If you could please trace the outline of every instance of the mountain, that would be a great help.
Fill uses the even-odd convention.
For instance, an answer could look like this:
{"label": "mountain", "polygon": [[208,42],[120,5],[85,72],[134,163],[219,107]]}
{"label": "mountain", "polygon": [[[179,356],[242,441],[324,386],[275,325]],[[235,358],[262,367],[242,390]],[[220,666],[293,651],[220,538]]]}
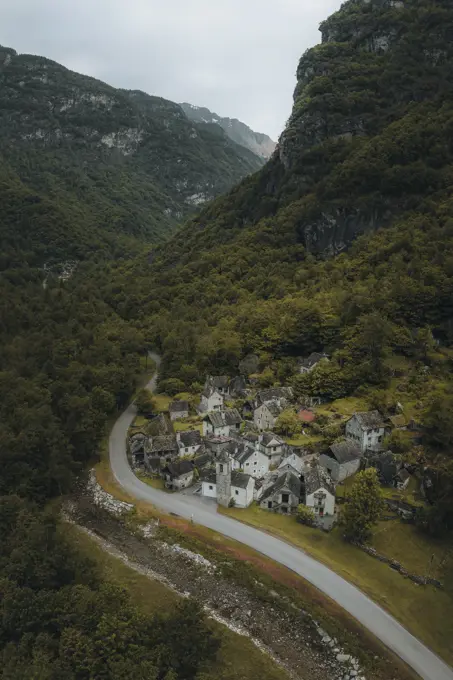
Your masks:
{"label": "mountain", "polygon": [[225,117],[221,117],[204,107],[200,107],[187,103],[181,103],[181,107],[189,119],[200,124],[215,124],[220,126],[233,141],[245,147],[262,158],[267,159],[271,156],[275,149],[276,143],[265,134],[255,132],[245,124],[238,120]]}
{"label": "mountain", "polygon": [[[18,239],[32,239],[36,248],[52,254],[80,257],[92,249],[110,249],[120,236],[124,245],[131,237],[156,241],[165,236],[199,206],[213,199],[263,164],[259,157],[230,140],[217,125],[194,126],[175,103],[137,91],[118,90],[92,78],[75,73],[52,61],[41,57],[18,54],[10,48],[0,48],[0,152],[3,211],[14,212],[14,230],[2,226],[2,236],[14,245]],[[27,234],[19,228],[20,213],[5,205],[6,200],[26,204],[29,214],[48,211],[59,216],[51,219],[48,227],[28,222]]]}
{"label": "mountain", "polygon": [[[186,385],[211,363],[219,370],[234,371],[241,356],[252,350],[273,357],[300,355],[316,350],[341,350],[345,335],[360,327],[361,318],[378,310],[411,336],[415,329],[430,323],[445,341],[451,340],[453,323],[453,216],[452,189],[453,135],[453,10],[448,0],[366,0],[345,2],[341,9],[321,25],[322,43],[306,52],[300,60],[292,114],[275,153],[265,167],[206,208],[168,244],[154,250],[152,266],[144,266],[140,261],[119,274],[123,285],[133,291],[138,307],[130,306],[127,314],[149,315],[150,338],[163,348],[169,373],[177,374]],[[185,343],[176,343],[174,336],[183,323]],[[347,392],[357,383],[357,376],[341,389]]]}

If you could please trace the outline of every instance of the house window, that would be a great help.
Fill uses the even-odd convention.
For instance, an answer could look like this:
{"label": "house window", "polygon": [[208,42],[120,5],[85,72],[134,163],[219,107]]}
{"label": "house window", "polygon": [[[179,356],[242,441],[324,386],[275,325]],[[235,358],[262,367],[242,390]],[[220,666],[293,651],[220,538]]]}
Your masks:
{"label": "house window", "polygon": [[288,503],[289,501],[289,494],[282,494],[282,503]]}
{"label": "house window", "polygon": [[268,501],[268,505],[267,503],[268,509],[272,509],[272,501]]}
{"label": "house window", "polygon": [[384,437],[380,436],[378,438],[378,442],[381,443],[382,442],[382,438]]}
{"label": "house window", "polygon": [[220,464],[219,469],[220,473],[223,473],[223,466],[224,465]]}
{"label": "house window", "polygon": [[239,492],[236,488],[235,493],[235,495],[239,495]]}
{"label": "house window", "polygon": [[209,490],[213,490],[213,486],[211,484],[209,487]]}
{"label": "house window", "polygon": [[287,507],[283,506],[282,507],[281,509],[282,513],[287,513]]}

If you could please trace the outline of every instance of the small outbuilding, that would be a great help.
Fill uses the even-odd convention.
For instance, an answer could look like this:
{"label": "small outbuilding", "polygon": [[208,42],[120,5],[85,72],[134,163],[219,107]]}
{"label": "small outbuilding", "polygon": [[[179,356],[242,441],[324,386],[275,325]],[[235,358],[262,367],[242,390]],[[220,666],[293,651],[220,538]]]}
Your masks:
{"label": "small outbuilding", "polygon": [[344,439],[331,445],[328,450],[320,456],[319,463],[327,472],[335,482],[340,482],[356,473],[359,469],[361,463],[362,453],[358,444],[353,439]]}
{"label": "small outbuilding", "polygon": [[187,401],[180,400],[182,401],[175,401],[170,404],[169,408],[170,418],[172,421],[180,419],[188,418],[189,414],[189,405]]}

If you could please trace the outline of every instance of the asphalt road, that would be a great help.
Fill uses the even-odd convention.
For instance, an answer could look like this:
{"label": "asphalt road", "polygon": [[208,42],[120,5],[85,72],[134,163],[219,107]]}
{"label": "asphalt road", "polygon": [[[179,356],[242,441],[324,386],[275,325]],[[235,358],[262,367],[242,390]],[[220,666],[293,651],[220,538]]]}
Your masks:
{"label": "asphalt road", "polygon": [[[135,476],[128,463],[126,449],[126,440],[128,429],[136,414],[133,403],[117,420],[110,435],[109,447],[111,468],[117,481],[131,496],[151,503],[165,512],[171,512],[200,524],[251,547],[300,575],[340,605],[408,664],[425,680],[453,680],[453,670],[411,634],[391,616],[362,592],[325,566],[302,551],[278,539],[230,518],[216,513],[214,505],[200,503],[195,497],[168,494],[146,485]],[[158,355],[150,355],[159,367],[160,361]],[[147,387],[154,390],[156,375]]]}

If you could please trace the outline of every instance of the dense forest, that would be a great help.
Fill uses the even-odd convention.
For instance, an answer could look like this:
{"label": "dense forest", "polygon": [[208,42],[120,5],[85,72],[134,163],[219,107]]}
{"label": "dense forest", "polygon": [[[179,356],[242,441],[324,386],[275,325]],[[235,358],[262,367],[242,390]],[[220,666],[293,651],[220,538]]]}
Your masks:
{"label": "dense forest", "polygon": [[[95,458],[108,420],[130,400],[142,369],[141,359],[149,348],[159,349],[165,358],[161,387],[171,393],[198,385],[207,371],[234,373],[245,354],[258,353],[263,384],[292,381],[298,394],[316,394],[329,400],[365,389],[384,407],[396,370],[419,408],[427,434],[422,464],[436,471],[435,503],[437,529],[453,526],[453,432],[450,416],[453,405],[453,302],[453,205],[451,200],[453,147],[453,11],[448,0],[351,0],[321,26],[323,42],[301,57],[293,112],[276,152],[264,167],[208,206],[165,245],[155,243],[200,201],[224,191],[262,163],[214,127],[198,130],[173,103],[136,92],[123,92],[72,73],[44,59],[0,51],[0,343],[0,544],[0,677],[10,680],[22,678],[192,678],[216,652],[217,643],[207,632],[202,614],[190,602],[168,618],[143,618],[129,603],[126,594],[101,581],[94,566],[74,554],[49,501],[71,490],[77,478]],[[294,378],[295,358],[315,350],[327,351],[333,359],[306,377]],[[69,280],[61,279],[61,262],[79,261]]]}

